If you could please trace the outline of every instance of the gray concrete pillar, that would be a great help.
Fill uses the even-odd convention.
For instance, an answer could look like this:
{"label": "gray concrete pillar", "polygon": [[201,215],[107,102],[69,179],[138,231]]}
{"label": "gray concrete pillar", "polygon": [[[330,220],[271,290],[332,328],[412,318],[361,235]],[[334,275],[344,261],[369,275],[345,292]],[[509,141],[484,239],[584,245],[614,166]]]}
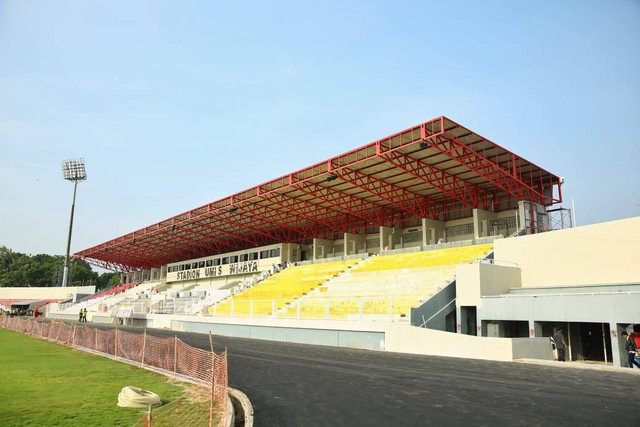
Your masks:
{"label": "gray concrete pillar", "polygon": [[[517,229],[525,228],[530,229],[531,226],[529,218],[530,216],[529,212],[530,202],[524,201],[518,201],[517,220]],[[525,233],[529,234],[529,230]]]}
{"label": "gray concrete pillar", "polygon": [[624,347],[624,341],[622,338],[622,334],[626,329],[627,325],[614,322],[610,322],[609,325],[611,341],[612,353],[612,362],[614,366],[621,367],[627,367],[627,355],[626,351]]}
{"label": "gray concrete pillar", "polygon": [[334,241],[325,239],[314,238],[312,246],[313,246],[313,258],[314,260],[318,259],[327,258],[329,253],[333,252]]}
{"label": "gray concrete pillar", "polygon": [[443,233],[446,228],[445,222],[437,220],[424,218],[422,220],[422,225],[423,239],[422,243],[424,246],[429,245],[433,245],[438,243],[439,234]]}
{"label": "gray concrete pillar", "polygon": [[393,250],[393,227],[389,227],[381,226],[380,229],[380,251],[382,252],[386,250]]}
{"label": "gray concrete pillar", "polygon": [[482,315],[482,311],[480,307],[477,307],[476,316],[477,326],[480,326],[477,336],[486,337],[486,324],[487,322],[483,319]]}
{"label": "gray concrete pillar", "polygon": [[393,249],[401,249],[405,246],[403,246],[402,234],[403,230],[401,224],[396,224],[393,228],[393,232],[391,237],[393,244],[392,242]]}
{"label": "gray concrete pillar", "polygon": [[473,209],[473,215],[474,237],[476,239],[483,237],[486,237],[492,234],[492,230],[489,230],[490,225],[491,221],[496,219],[497,217],[496,213],[490,211],[479,209]]}
{"label": "gray concrete pillar", "polygon": [[355,245],[355,240],[352,233],[348,233],[346,232],[345,231],[343,240],[344,250],[344,256],[350,255],[355,253],[355,248],[351,248]]}
{"label": "gray concrete pillar", "polygon": [[542,331],[542,325],[541,325],[533,320],[529,320],[528,322],[529,326],[529,337],[533,338],[536,337],[541,337],[543,336]]}
{"label": "gray concrete pillar", "polygon": [[366,235],[362,234],[350,233],[344,233],[344,249],[345,247],[344,255],[352,255],[358,253],[358,246],[359,242],[366,242]]}
{"label": "gray concrete pillar", "polygon": [[427,235],[428,229],[426,225],[427,220],[426,218],[422,218],[421,223],[422,237],[422,241],[421,245],[424,246],[428,245],[429,243],[428,244],[429,239]]}
{"label": "gray concrete pillar", "polygon": [[480,222],[478,213],[478,209],[474,208],[473,211],[473,223],[474,235],[474,239],[478,239],[479,238],[481,233],[480,226]]}

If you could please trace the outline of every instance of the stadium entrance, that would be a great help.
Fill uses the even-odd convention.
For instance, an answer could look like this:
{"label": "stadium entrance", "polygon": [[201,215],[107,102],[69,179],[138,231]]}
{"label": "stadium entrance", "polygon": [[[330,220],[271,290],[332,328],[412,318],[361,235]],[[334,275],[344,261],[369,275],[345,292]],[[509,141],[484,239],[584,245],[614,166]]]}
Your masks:
{"label": "stadium entrance", "polygon": [[609,323],[571,322],[567,323],[547,322],[539,322],[542,329],[543,336],[553,336],[560,326],[564,329],[569,349],[567,356],[570,361],[587,361],[612,363],[612,354],[611,339],[609,335]]}

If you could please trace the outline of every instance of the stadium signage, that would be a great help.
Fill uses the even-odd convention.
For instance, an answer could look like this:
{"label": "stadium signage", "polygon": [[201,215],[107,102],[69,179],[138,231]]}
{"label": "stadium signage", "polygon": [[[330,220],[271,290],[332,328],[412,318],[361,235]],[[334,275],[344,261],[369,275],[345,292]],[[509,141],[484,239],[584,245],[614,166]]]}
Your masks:
{"label": "stadium signage", "polygon": [[231,264],[229,267],[229,274],[239,274],[257,272],[258,270],[258,261],[247,261],[242,263]]}
{"label": "stadium signage", "polygon": [[207,267],[203,269],[195,269],[176,272],[176,280],[193,280],[201,278],[201,270],[203,270],[203,276],[208,278],[226,275],[230,275],[250,273],[254,273],[258,272],[258,261],[246,261],[227,265],[229,266],[219,266]]}
{"label": "stadium signage", "polygon": [[177,280],[187,280],[198,279],[200,276],[200,272],[197,268],[196,270],[181,271],[177,273]]}
{"label": "stadium signage", "polygon": [[213,277],[222,275],[222,266],[218,266],[216,267],[206,267],[204,271],[205,277]]}

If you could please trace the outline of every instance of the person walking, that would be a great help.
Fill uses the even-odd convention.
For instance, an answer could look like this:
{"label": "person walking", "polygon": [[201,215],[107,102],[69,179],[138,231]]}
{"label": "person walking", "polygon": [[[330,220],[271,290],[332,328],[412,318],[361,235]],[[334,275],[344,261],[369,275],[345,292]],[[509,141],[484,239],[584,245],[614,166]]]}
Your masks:
{"label": "person walking", "polygon": [[628,359],[628,367],[633,369],[633,364],[640,368],[640,363],[637,361],[635,359],[637,347],[632,337],[628,334],[627,330],[622,333],[622,336],[625,341],[625,350],[627,351]]}
{"label": "person walking", "polygon": [[566,349],[567,345],[563,334],[563,329],[561,328],[560,327],[554,336],[554,339],[557,351],[558,359],[558,361],[564,362],[565,360]]}

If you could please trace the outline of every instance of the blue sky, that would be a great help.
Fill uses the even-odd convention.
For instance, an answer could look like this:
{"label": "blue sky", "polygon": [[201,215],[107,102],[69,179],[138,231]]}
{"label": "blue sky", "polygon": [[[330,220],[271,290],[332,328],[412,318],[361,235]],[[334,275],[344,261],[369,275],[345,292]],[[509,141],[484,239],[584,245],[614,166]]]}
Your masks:
{"label": "blue sky", "polygon": [[338,154],[442,114],[567,180],[562,190],[567,208],[574,197],[578,226],[640,215],[640,1],[445,2],[357,2],[71,1],[2,0],[0,6],[0,244],[21,252],[64,254],[73,185],[61,178],[60,163],[66,158],[84,157],[89,179],[79,184],[72,253]]}

